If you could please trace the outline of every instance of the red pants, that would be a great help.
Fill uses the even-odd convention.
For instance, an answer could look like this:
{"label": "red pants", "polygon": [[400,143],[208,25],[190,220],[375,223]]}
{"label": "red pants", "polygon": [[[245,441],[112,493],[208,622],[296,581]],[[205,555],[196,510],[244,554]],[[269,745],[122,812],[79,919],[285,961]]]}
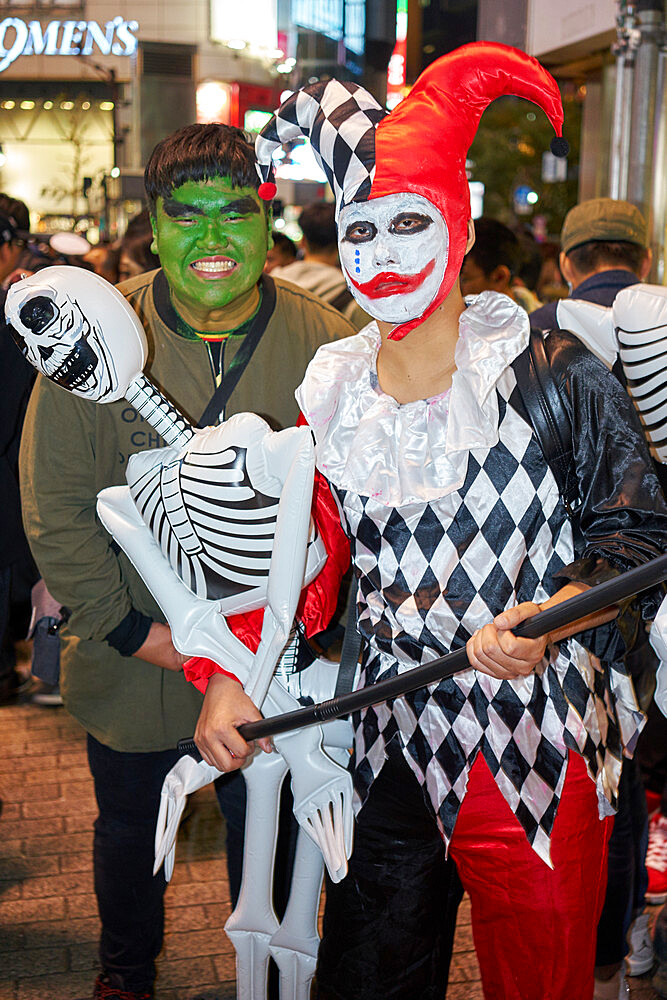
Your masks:
{"label": "red pants", "polygon": [[435,820],[418,783],[395,744],[389,744],[389,756],[358,817],[348,877],[336,885],[328,884],[324,924],[314,996],[319,1000],[442,1000],[445,991],[460,892],[452,857],[472,901],[473,930],[486,1000],[591,1000],[597,924],[606,888],[606,848],[611,822],[598,820],[596,792],[581,758],[572,753],[552,837],[553,871],[535,854],[515,816],[499,792],[485,762],[480,756],[471,770],[467,793],[460,809],[450,849],[450,860],[446,860]]}
{"label": "red pants", "polygon": [[571,754],[551,841],[552,870],[533,852],[519,823],[499,791],[481,755],[472,767],[467,792],[458,816],[450,849],[462,882],[471,899],[473,932],[486,1000],[588,1000],[592,997],[597,925],[605,896],[607,842],[611,831],[612,819],[599,822],[596,791],[580,756]]}

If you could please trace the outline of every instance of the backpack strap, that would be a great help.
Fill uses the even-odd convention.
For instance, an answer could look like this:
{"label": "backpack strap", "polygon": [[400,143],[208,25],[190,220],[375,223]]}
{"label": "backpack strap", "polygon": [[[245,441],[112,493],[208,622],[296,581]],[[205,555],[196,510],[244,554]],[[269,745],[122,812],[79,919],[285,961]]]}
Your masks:
{"label": "backpack strap", "polygon": [[552,371],[545,347],[545,339],[541,330],[531,329],[528,348],[514,360],[512,364],[521,398],[545,458],[553,474],[569,516],[576,522],[576,512],[580,504],[573,451],[571,422]]}
{"label": "backpack strap", "polygon": [[335,697],[351,692],[362,646],[362,638],[357,626],[357,608],[356,603],[357,579],[353,572],[348,597],[348,611],[334,696]]}

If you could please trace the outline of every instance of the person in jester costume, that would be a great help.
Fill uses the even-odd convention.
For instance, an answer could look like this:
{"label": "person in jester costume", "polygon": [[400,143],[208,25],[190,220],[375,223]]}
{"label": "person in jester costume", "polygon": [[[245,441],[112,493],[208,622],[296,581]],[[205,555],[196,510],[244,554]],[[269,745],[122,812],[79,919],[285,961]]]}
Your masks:
{"label": "person in jester costume", "polygon": [[484,107],[503,94],[516,94],[541,106],[557,133],[551,149],[564,156],[561,101],[556,83],[534,58],[497,44],[475,42],[435,61],[421,76],[408,97],[390,115],[357,85],[329,80],[290,95],[256,140],[262,198],[273,194],[271,156],[281,143],[307,135],[335,193],[341,263],[352,294],[375,321],[349,339],[320,347],[295,395],[316,442],[316,462],[338,502],[356,574],[358,625],[363,641],[361,687],[391,676],[465,645],[471,667],[451,679],[365,710],[354,719],[355,843],[347,878],[329,889],[314,994],[322,1000],[443,997],[451,923],[446,912],[453,862],[472,903],[473,932],[486,997],[530,1000],[592,997],[596,923],[604,897],[606,845],[624,754],[631,754],[643,721],[622,659],[636,632],[659,605],[656,593],[536,641],[514,636],[512,629],[522,620],[665,550],[667,513],[630,399],[602,365],[568,334],[557,330],[546,339],[547,353],[571,422],[580,502],[576,548],[572,522],[521,400],[512,363],[529,344],[528,315],[508,298],[490,291],[464,301],[457,283],[463,257],[474,241],[464,160]]}

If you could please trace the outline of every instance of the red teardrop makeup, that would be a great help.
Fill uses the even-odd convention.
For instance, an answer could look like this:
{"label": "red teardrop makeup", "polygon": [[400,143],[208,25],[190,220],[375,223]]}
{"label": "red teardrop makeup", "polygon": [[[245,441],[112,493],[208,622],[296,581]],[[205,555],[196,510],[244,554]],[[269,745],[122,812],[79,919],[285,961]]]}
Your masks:
{"label": "red teardrop makeup", "polygon": [[442,283],[448,256],[448,231],[444,220],[432,203],[422,196],[409,193],[400,193],[345,206],[341,211],[338,222],[340,260],[352,294],[363,309],[375,318],[389,323],[401,323],[421,317],[434,299]]}

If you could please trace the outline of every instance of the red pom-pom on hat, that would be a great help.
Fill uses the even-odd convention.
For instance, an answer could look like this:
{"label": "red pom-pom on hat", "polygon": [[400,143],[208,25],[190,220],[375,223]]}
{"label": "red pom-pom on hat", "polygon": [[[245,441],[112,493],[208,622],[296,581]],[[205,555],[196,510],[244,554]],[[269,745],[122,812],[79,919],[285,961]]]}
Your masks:
{"label": "red pom-pom on hat", "polygon": [[277,187],[275,183],[269,182],[262,182],[258,189],[258,194],[261,200],[270,201],[275,198],[277,191]]}

